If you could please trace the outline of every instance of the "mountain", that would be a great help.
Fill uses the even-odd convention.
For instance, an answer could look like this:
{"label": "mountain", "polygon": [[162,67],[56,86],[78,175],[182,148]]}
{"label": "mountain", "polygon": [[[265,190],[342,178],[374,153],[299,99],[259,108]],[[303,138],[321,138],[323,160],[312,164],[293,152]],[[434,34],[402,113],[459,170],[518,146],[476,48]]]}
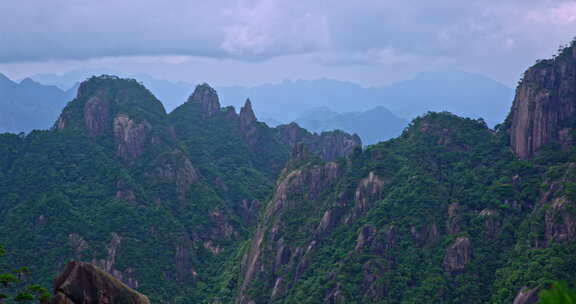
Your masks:
{"label": "mountain", "polygon": [[408,121],[398,117],[384,107],[377,107],[368,111],[362,112],[337,113],[327,108],[317,108],[310,111],[295,120],[300,125],[306,129],[315,132],[319,132],[339,129],[351,133],[358,134],[365,144],[374,144],[399,136],[404,128],[408,125]]}
{"label": "mountain", "polygon": [[5,244],[8,254],[0,260],[0,267],[31,267],[28,279],[46,285],[71,260],[89,262],[157,303],[521,303],[533,303],[538,292],[552,281],[572,281],[576,273],[576,147],[574,138],[576,123],[576,41],[552,59],[539,62],[524,73],[508,117],[493,130],[482,119],[464,118],[448,112],[429,112],[414,119],[398,137],[363,148],[358,136],[339,131],[312,133],[294,123],[271,128],[258,120],[251,100],[246,100],[238,113],[234,107],[222,107],[216,90],[206,84],[198,85],[187,101],[168,114],[158,99],[138,81],[103,75],[81,83],[76,98],[66,105],[53,129],[24,135],[0,134],[0,243]]}
{"label": "mountain", "polygon": [[510,102],[515,94],[513,90],[491,79],[478,75],[460,72],[437,71],[419,74],[413,79],[398,83],[393,85],[376,88],[374,94],[377,99],[385,101],[382,104],[395,114],[405,118],[411,119],[428,111],[448,111],[463,117],[482,118],[492,127],[503,121],[508,113]]}
{"label": "mountain", "polygon": [[198,86],[187,101],[168,115],[158,99],[138,81],[105,75],[91,78],[81,84],[76,97],[64,108],[53,129],[33,132],[25,136],[0,134],[0,226],[4,232],[0,240],[10,250],[7,259],[11,266],[30,265],[33,269],[30,279],[46,284],[68,260],[78,260],[90,262],[133,288],[144,291],[153,302],[198,302],[221,290],[226,290],[235,278],[234,271],[223,270],[240,252],[256,222],[260,206],[265,202],[293,149],[300,147],[292,135],[305,139],[307,148],[330,160],[348,155],[362,145],[358,138],[341,132],[329,132],[321,136],[288,126],[281,130],[269,128],[257,120],[248,100],[238,115],[233,107],[222,108],[215,90],[206,84]]}
{"label": "mountain", "polygon": [[11,80],[0,73],[0,132],[10,132],[14,133],[29,132],[34,129],[46,129],[51,127],[68,100],[72,100],[73,90],[64,91],[54,86],[46,86],[27,78],[18,83]]}
{"label": "mountain", "polygon": [[[349,82],[328,79],[285,81],[277,84],[265,84],[252,87],[228,86],[216,86],[223,104],[241,107],[243,101],[249,98],[253,101],[256,114],[272,126],[295,121],[307,113],[315,109],[325,107],[339,113],[368,111],[377,107],[385,107],[397,116],[410,120],[429,111],[449,111],[465,117],[478,118],[482,117],[491,127],[504,120],[514,94],[513,90],[491,79],[478,75],[455,71],[436,71],[419,74],[415,78],[385,86],[365,87]],[[55,85],[67,88],[93,75],[104,74],[114,74],[138,79],[162,101],[167,110],[171,111],[190,95],[194,89],[194,85],[184,82],[173,82],[142,74],[133,75],[104,69],[84,69],[69,72],[61,75],[42,74],[30,76],[35,80],[45,84]]]}
{"label": "mountain", "polygon": [[465,117],[482,118],[491,126],[504,121],[515,91],[495,81],[483,76],[453,71],[438,71],[419,74],[413,79],[385,86],[365,88],[352,83],[326,79],[287,81],[276,84],[267,84],[249,88],[241,87],[218,87],[223,99],[233,105],[238,105],[233,102],[250,98],[254,101],[255,107],[259,116],[286,122],[294,121],[306,113],[320,107],[328,108],[338,113],[367,111],[376,107],[385,107],[398,116],[410,120],[429,111],[449,111]]}

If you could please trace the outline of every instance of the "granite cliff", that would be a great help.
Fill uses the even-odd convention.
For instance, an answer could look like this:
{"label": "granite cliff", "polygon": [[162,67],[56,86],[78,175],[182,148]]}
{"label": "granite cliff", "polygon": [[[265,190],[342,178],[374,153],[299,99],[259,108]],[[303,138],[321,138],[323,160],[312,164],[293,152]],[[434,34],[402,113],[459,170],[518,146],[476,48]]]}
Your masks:
{"label": "granite cliff", "polygon": [[510,123],[510,138],[512,147],[516,155],[522,159],[526,159],[535,156],[546,144],[557,143],[563,149],[569,149],[573,144],[574,117],[576,110],[576,43],[572,42],[571,46],[564,48],[554,59],[541,60],[535,65],[526,71],[516,91],[516,96],[508,119]]}

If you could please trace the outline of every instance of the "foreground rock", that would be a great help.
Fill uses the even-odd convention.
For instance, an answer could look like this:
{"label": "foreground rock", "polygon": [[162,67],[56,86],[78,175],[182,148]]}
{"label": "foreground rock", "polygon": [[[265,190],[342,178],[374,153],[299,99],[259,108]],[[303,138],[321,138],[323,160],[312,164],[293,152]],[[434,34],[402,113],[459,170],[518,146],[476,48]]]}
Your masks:
{"label": "foreground rock", "polygon": [[97,304],[112,303],[135,304],[149,304],[150,302],[147,297],[135,291],[102,270],[91,264],[87,263],[72,261],[67,264],[64,270],[56,279],[54,283],[55,295],[50,304]]}

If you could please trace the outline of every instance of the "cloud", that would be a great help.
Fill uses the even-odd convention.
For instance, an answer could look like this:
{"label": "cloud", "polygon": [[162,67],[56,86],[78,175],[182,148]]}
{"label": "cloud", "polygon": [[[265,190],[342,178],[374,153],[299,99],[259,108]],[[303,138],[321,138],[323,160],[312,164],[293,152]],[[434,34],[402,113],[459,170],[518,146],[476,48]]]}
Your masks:
{"label": "cloud", "polygon": [[267,60],[278,57],[310,54],[315,63],[328,66],[349,65],[383,66],[398,65],[416,62],[424,66],[444,63],[458,67],[485,66],[488,60],[498,62],[499,57],[505,58],[514,52],[520,61],[545,54],[573,36],[576,23],[576,3],[572,0],[475,0],[395,1],[373,0],[340,1],[272,0],[232,0],[204,1],[174,0],[167,2],[152,0],[95,1],[87,0],[29,0],[24,2],[0,1],[0,28],[0,63],[58,60],[80,60],[115,57],[139,57],[175,65],[189,61],[191,57],[203,57],[251,62]]}
{"label": "cloud", "polygon": [[234,23],[223,28],[225,35],[220,47],[231,55],[238,56],[263,56],[284,55],[292,53],[303,53],[317,50],[327,47],[329,39],[329,31],[326,17],[316,12],[311,11],[305,6],[297,6],[288,1],[276,0],[263,0],[259,1],[240,1],[238,5],[228,10],[226,14]]}

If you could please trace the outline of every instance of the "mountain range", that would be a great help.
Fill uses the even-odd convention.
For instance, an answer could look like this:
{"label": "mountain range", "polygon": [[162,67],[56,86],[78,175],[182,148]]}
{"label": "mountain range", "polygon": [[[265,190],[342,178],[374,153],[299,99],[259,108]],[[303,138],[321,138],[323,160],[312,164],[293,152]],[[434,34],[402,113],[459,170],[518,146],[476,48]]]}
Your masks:
{"label": "mountain range", "polygon": [[11,80],[0,73],[0,132],[10,132],[14,133],[29,132],[34,129],[47,129],[52,125],[67,102],[72,99],[75,93],[74,87],[66,91],[54,86],[49,86],[43,85],[29,78],[24,79],[18,83]]}
{"label": "mountain range", "polygon": [[[576,41],[551,59],[542,60],[527,70],[518,86],[509,114],[492,130],[483,119],[461,117],[449,112],[429,112],[412,120],[398,137],[365,147],[358,136],[339,131],[312,133],[294,123],[272,128],[258,120],[251,100],[245,100],[239,111],[231,106],[222,107],[216,90],[205,83],[197,86],[185,102],[170,112],[148,89],[136,80],[103,75],[81,82],[76,97],[64,107],[53,128],[24,135],[0,134],[0,241],[8,249],[1,266],[30,267],[27,279],[47,286],[61,269],[94,268],[84,263],[67,263],[72,260],[90,263],[157,303],[502,303],[535,304],[538,292],[554,280],[572,281],[576,272],[576,137]],[[56,289],[62,303],[81,303],[101,281],[75,290]],[[96,277],[108,277],[100,271],[93,271]],[[139,294],[124,292],[145,302]]]}
{"label": "mountain range", "polygon": [[[247,87],[222,86],[217,88],[223,104],[240,107],[244,99],[251,98],[256,112],[263,122],[273,126],[294,121],[314,132],[328,131],[338,129],[359,135],[366,144],[373,144],[399,135],[410,120],[429,111],[448,111],[466,117],[483,118],[491,128],[503,120],[506,115],[513,93],[510,88],[482,76],[458,72],[438,71],[421,74],[412,79],[387,86],[365,88],[352,83],[326,79],[309,81],[301,80]],[[62,75],[42,74],[30,76],[40,83],[68,90],[64,98],[50,103],[53,110],[41,117],[19,120],[24,121],[33,120],[34,124],[24,126],[0,127],[3,131],[18,132],[28,132],[35,128],[45,129],[52,125],[57,114],[65,102],[69,101],[76,90],[78,82],[95,74],[119,74],[125,76],[134,76],[145,85],[161,100],[168,111],[172,110],[194,90],[194,85],[184,82],[173,82],[155,78],[145,74],[131,75],[123,74],[107,69],[85,69],[72,71]],[[19,111],[19,117],[26,117],[26,111]],[[7,99],[4,104],[12,102]],[[383,119],[378,121],[378,115]]]}

